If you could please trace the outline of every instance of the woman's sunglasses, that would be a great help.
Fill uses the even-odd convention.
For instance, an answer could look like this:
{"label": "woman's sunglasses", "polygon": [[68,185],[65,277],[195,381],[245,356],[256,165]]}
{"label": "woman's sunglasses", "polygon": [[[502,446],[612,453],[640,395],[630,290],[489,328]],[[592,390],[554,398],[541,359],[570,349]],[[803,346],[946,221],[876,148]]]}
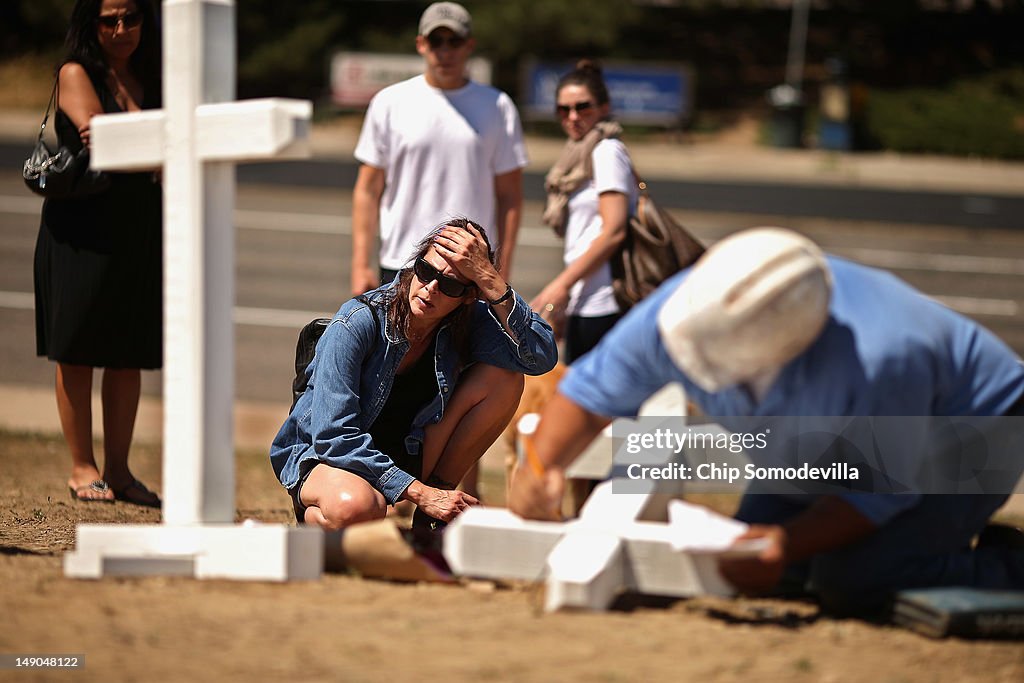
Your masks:
{"label": "woman's sunglasses", "polygon": [[427,40],[429,45],[432,50],[437,50],[445,46],[454,49],[458,49],[466,44],[467,38],[459,36],[444,36],[433,33],[427,36]]}
{"label": "woman's sunglasses", "polygon": [[580,114],[592,108],[595,104],[591,101],[584,101],[569,105],[556,105],[556,113],[561,117],[567,117],[572,112]]}
{"label": "woman's sunglasses", "polygon": [[122,15],[101,15],[97,17],[98,24],[110,30],[116,29],[118,24],[122,24],[124,28],[128,30],[136,28],[143,22],[143,16],[141,12],[129,12]]}
{"label": "woman's sunglasses", "polygon": [[436,280],[441,293],[452,298],[460,298],[470,291],[473,285],[460,282],[454,278],[444,275],[422,257],[416,260],[414,266],[414,272],[417,278],[425,285]]}

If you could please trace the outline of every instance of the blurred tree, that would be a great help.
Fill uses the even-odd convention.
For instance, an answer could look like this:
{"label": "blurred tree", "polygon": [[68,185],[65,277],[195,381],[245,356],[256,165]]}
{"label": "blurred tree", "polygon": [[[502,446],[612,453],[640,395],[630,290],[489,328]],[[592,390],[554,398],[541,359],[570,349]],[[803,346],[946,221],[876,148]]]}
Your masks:
{"label": "blurred tree", "polygon": [[246,97],[277,95],[303,97],[315,97],[324,81],[327,46],[333,42],[345,23],[346,14],[335,0],[307,0],[301,3],[283,3],[278,0],[247,0],[237,5],[239,95]]}
{"label": "blurred tree", "polygon": [[618,0],[587,0],[584,6],[579,0],[520,0],[516,2],[467,2],[467,7],[474,17],[474,31],[482,52],[497,59],[517,59],[528,54],[549,59],[614,53],[621,42],[623,33],[643,18],[643,10],[636,5]]}
{"label": "blurred tree", "polygon": [[477,54],[490,59],[494,62],[493,84],[516,97],[519,89],[520,69],[528,57],[549,61],[571,61],[583,57],[605,59],[611,57],[628,58],[631,43],[624,38],[630,29],[640,27],[645,12],[642,7],[619,0],[587,0],[584,5],[578,0],[519,0],[515,2],[465,2],[473,17],[474,29],[478,44]]}
{"label": "blurred tree", "polygon": [[[706,111],[737,112],[765,106],[764,91],[783,79],[790,15],[787,2],[772,0],[462,0],[473,15],[479,55],[493,60],[495,85],[517,97],[521,63],[531,57],[546,61],[569,61],[585,56],[605,61],[631,60],[691,63],[696,73],[696,108]],[[838,55],[847,62],[849,79],[873,88],[900,89],[916,86],[945,89],[958,80],[980,77],[993,71],[1024,66],[1024,0],[886,0],[814,0],[807,43],[806,94],[811,101],[824,74],[824,60]],[[337,49],[413,54],[418,18],[430,0],[304,0],[295,4],[278,0],[236,0],[240,97],[276,95],[320,99],[327,87],[330,57]],[[38,65],[54,63],[59,55],[73,0],[0,0],[0,60]]]}
{"label": "blurred tree", "polygon": [[[270,0],[248,0],[238,5],[240,96],[261,96],[273,94],[316,98],[325,84],[331,51],[342,49],[413,54],[418,18],[428,3],[423,0],[394,0],[387,2],[364,0],[309,0],[299,5]],[[567,59],[586,55],[601,57],[628,50],[621,37],[630,26],[637,26],[644,13],[640,7],[617,0],[590,0],[583,12],[577,0],[518,0],[512,2],[463,2],[472,15],[479,54],[494,61],[496,85],[514,93],[518,84],[518,67],[522,57],[532,55],[546,59]]]}
{"label": "blurred tree", "polygon": [[74,0],[4,0],[0,5],[0,57],[7,57],[20,54],[41,52],[50,53],[58,51],[63,42]]}

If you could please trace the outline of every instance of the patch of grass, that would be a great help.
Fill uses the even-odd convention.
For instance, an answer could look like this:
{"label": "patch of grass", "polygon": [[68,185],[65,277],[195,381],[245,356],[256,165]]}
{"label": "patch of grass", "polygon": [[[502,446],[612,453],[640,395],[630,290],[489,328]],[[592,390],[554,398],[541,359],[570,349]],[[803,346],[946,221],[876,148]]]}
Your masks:
{"label": "patch of grass", "polygon": [[721,116],[718,112],[708,111],[697,111],[690,127],[690,132],[696,135],[708,135],[721,132],[726,126]]}
{"label": "patch of grass", "polygon": [[807,658],[800,658],[794,662],[794,668],[798,671],[804,673],[808,673],[812,671],[814,667],[812,662]]}

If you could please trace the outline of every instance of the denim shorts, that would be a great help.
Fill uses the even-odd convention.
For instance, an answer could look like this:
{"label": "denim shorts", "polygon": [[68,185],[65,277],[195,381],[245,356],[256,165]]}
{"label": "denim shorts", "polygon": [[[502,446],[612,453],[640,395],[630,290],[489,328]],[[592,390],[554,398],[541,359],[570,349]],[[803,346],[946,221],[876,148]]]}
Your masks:
{"label": "denim shorts", "polygon": [[[309,475],[320,461],[311,458],[300,463],[300,476],[295,486],[287,491],[292,501],[294,514],[298,524],[305,524],[304,514],[308,507],[301,502],[301,490]],[[397,465],[405,471],[419,472],[422,468],[422,457],[417,455],[408,455],[395,461]]]}

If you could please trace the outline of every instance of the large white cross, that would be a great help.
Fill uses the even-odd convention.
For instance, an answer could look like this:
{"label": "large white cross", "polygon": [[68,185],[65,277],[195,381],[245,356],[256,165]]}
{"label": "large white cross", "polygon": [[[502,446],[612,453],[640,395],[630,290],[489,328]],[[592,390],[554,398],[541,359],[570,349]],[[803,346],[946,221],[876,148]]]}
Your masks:
{"label": "large white cross", "polygon": [[235,102],[235,16],[233,0],[163,0],[163,110],[93,117],[91,125],[93,168],[115,170],[163,169],[164,207],[164,349],[163,525],[79,525],[75,551],[65,556],[65,572],[70,576],[92,578],[114,574],[175,574],[209,577],[283,580],[318,577],[322,570],[322,533],[314,529],[258,524],[235,525],[233,423],[234,373],[233,335],[235,163],[239,161],[308,156],[308,130],[312,107],[308,101],[269,99]]}

